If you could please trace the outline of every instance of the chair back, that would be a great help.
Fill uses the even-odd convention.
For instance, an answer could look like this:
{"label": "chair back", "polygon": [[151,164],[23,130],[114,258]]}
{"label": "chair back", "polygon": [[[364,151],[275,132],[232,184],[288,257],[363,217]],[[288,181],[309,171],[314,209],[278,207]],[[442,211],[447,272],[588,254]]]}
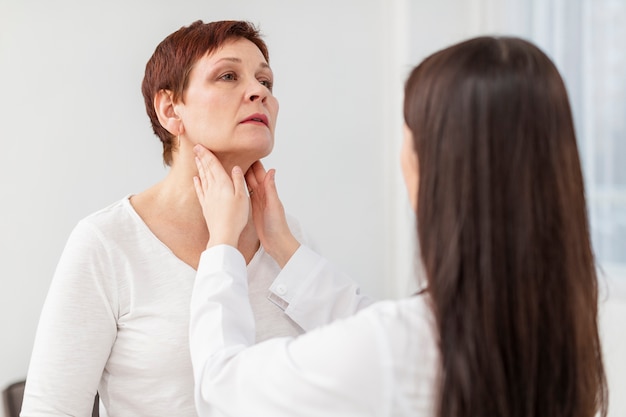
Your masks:
{"label": "chair back", "polygon": [[18,417],[21,410],[22,403],[24,392],[25,385],[25,381],[18,381],[7,386],[3,391],[3,398],[5,413],[6,417]]}
{"label": "chair back", "polygon": [[[18,381],[7,386],[3,391],[3,398],[5,413],[5,417],[19,417],[22,405],[25,386],[25,381]],[[99,397],[96,393],[92,413],[92,417],[99,417]]]}

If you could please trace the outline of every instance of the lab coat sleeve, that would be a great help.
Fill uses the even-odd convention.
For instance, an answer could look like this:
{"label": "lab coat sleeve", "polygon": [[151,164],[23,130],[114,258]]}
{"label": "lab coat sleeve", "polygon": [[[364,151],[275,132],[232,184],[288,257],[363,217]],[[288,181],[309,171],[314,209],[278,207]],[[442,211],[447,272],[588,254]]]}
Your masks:
{"label": "lab coat sleeve", "polygon": [[390,378],[385,373],[381,358],[390,357],[381,332],[367,314],[361,314],[314,330],[297,338],[275,338],[254,345],[255,327],[247,293],[246,264],[240,253],[233,247],[220,245],[203,252],[194,286],[191,303],[190,343],[195,382],[195,395],[196,407],[200,417],[231,416],[279,417],[284,416],[326,416],[330,415],[353,416],[384,415],[389,402],[382,400],[388,395],[382,387]]}
{"label": "lab coat sleeve", "polygon": [[341,318],[345,318],[370,305],[375,301],[372,297],[361,293],[358,283],[340,271],[329,261],[305,245],[301,245],[291,258],[271,285],[269,299],[284,310],[287,315],[307,331]]}

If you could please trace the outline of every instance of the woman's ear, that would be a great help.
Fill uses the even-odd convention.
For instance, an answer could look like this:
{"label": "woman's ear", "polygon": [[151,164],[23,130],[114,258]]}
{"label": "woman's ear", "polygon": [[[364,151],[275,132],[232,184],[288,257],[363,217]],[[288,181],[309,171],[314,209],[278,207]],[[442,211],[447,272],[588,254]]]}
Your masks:
{"label": "woman's ear", "polygon": [[184,127],[181,119],[176,110],[176,104],[173,100],[173,93],[169,90],[161,89],[163,90],[158,91],[154,99],[154,107],[159,121],[164,128],[169,131],[172,135],[177,136],[183,133]]}
{"label": "woman's ear", "polygon": [[410,129],[406,124],[404,124],[403,133],[403,141],[400,158],[401,162],[401,167],[408,195],[409,200],[414,211],[417,211],[419,184],[419,162],[417,153],[415,149],[412,131]]}

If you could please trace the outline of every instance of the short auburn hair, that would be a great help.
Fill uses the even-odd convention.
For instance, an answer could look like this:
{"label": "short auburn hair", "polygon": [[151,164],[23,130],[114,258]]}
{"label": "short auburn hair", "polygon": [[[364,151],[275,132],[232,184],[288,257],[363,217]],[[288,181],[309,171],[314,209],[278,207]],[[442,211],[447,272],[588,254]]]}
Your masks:
{"label": "short auburn hair", "polygon": [[269,56],[266,44],[261,38],[259,30],[251,23],[244,21],[219,21],[207,23],[199,20],[187,26],[182,27],[165,38],[157,47],[146,65],[142,88],[145,105],[154,133],[158,136],[163,145],[163,160],[168,167],[172,161],[172,146],[174,135],[164,128],[158,119],[154,105],[154,99],[157,93],[162,90],[168,90],[172,92],[174,101],[182,100],[184,92],[187,86],[190,72],[197,60],[224,45],[227,41],[243,38],[248,40],[255,44],[269,63]]}

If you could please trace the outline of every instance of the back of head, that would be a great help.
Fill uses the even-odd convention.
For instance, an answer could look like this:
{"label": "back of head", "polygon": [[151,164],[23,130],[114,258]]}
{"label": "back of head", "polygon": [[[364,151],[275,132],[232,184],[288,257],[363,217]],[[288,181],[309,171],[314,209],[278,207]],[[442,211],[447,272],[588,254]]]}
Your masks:
{"label": "back of head", "polygon": [[243,38],[249,40],[257,46],[269,64],[269,58],[268,49],[257,28],[249,22],[241,21],[218,21],[206,23],[199,20],[188,26],[183,27],[166,37],[157,47],[146,65],[142,88],[146,110],[151,122],[154,133],[158,136],[163,144],[163,157],[166,165],[171,165],[171,154],[173,135],[160,124],[154,106],[155,95],[161,90],[168,90],[172,92],[174,100],[182,100],[191,70],[196,61],[205,55],[217,50],[228,41]]}
{"label": "back of head", "polygon": [[412,71],[405,88],[405,120],[413,134],[419,161],[418,234],[433,309],[439,330],[442,361],[439,416],[514,416],[591,417],[600,409],[606,413],[606,387],[597,328],[597,280],[589,235],[583,182],[571,112],[564,83],[550,59],[530,42],[515,38],[482,37],[466,41],[433,54]]}

